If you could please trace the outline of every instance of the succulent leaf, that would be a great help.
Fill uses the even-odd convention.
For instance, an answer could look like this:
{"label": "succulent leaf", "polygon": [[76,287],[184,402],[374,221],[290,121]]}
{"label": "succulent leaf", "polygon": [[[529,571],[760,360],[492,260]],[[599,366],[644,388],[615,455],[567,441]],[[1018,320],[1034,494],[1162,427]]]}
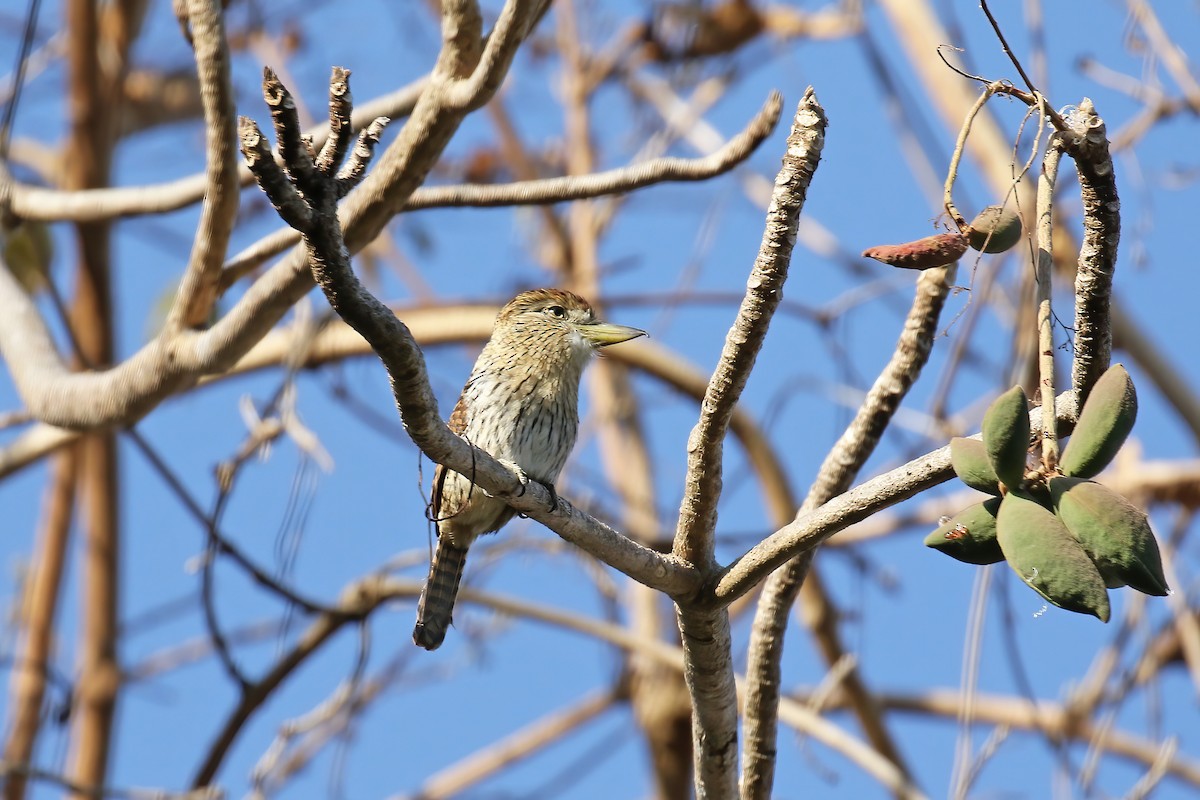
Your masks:
{"label": "succulent leaf", "polygon": [[983,565],[997,563],[1005,559],[997,539],[996,515],[1001,503],[1001,498],[992,498],[986,501],[972,505],[956,514],[926,537],[924,544],[964,563]]}
{"label": "succulent leaf", "polygon": [[1111,489],[1093,481],[1067,477],[1057,477],[1050,480],[1049,486],[1058,517],[1092,559],[1109,588],[1127,585],[1148,595],[1165,596],[1168,592],[1159,550],[1145,514]]}
{"label": "succulent leaf", "polygon": [[964,233],[971,248],[986,253],[998,253],[1007,251],[1019,242],[1023,233],[1021,217],[1015,211],[1004,206],[992,205],[983,209],[968,226]]}
{"label": "succulent leaf", "polygon": [[1064,474],[1072,477],[1087,478],[1093,477],[1105,468],[1117,454],[1134,425],[1137,414],[1137,399],[1135,389],[1128,373],[1120,363],[1110,367],[1096,382],[1087,398],[1076,426],[1063,452],[1059,465]]}
{"label": "succulent leaf", "polygon": [[983,441],[988,459],[993,471],[1006,488],[1013,489],[1019,486],[1024,478],[1029,447],[1030,431],[1028,415],[1028,402],[1023,390],[1017,385],[995,400],[987,410],[982,423]]}
{"label": "succulent leaf", "polygon": [[988,459],[986,448],[981,440],[954,436],[950,442],[952,466],[957,476],[969,487],[988,494],[1000,495],[999,480]]}
{"label": "succulent leaf", "polygon": [[1003,498],[997,517],[997,533],[999,544],[1011,568],[1033,589],[1051,603],[1070,611],[1092,614],[1106,623],[1110,617],[1110,606],[1104,581],[1092,560],[1055,514],[1033,499],[1016,493],[1009,493]]}

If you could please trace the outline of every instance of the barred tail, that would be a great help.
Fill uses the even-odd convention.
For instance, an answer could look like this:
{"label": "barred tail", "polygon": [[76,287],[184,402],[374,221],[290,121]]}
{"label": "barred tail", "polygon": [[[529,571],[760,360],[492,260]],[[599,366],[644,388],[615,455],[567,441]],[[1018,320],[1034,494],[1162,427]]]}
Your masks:
{"label": "barred tail", "polygon": [[414,643],[427,650],[435,650],[442,644],[448,627],[451,623],[454,604],[465,565],[467,550],[453,546],[444,540],[440,540],[431,564],[429,577],[419,599],[417,610],[417,619],[413,634]]}

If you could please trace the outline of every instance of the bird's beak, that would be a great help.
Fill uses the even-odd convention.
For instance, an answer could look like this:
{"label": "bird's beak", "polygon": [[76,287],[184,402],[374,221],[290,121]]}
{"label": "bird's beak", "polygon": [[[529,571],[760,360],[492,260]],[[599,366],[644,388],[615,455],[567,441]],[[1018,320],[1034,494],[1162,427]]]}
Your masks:
{"label": "bird's beak", "polygon": [[591,323],[593,324],[580,325],[578,329],[581,335],[596,347],[602,347],[627,341],[645,335],[645,331],[636,328],[604,322]]}

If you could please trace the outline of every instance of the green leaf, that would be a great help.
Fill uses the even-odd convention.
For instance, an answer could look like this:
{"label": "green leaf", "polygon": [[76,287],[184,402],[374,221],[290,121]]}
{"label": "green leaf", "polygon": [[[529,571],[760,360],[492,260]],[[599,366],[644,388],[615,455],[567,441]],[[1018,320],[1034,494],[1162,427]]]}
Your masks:
{"label": "green leaf", "polygon": [[996,515],[1001,504],[1001,498],[993,498],[986,501],[972,505],[956,514],[926,537],[925,545],[965,563],[981,565],[997,563],[1005,559],[997,538]]}
{"label": "green leaf", "polygon": [[1021,387],[1015,386],[995,400],[985,413],[982,424],[983,441],[989,462],[998,479],[1009,489],[1017,489],[1024,479],[1027,463],[1030,435],[1028,412],[1028,401]]}
{"label": "green leaf", "polygon": [[1059,466],[1063,473],[1071,477],[1090,478],[1102,471],[1112,461],[1135,424],[1137,413],[1137,398],[1133,383],[1123,365],[1117,364],[1110,367],[1097,381],[1089,394],[1074,430],[1063,452]]}
{"label": "green leaf", "polygon": [[1110,606],[1103,578],[1083,548],[1054,513],[1033,499],[1009,492],[1003,499],[997,516],[998,540],[1008,563],[1026,584],[1051,603],[1067,610],[1091,614],[1107,623],[1110,616]]}
{"label": "green leaf", "polygon": [[957,476],[968,486],[979,491],[998,496],[1000,495],[999,480],[989,461],[985,446],[981,440],[959,437],[954,437],[950,442],[952,466]]}
{"label": "green leaf", "polygon": [[1127,585],[1148,595],[1165,596],[1168,592],[1159,549],[1145,514],[1111,489],[1093,481],[1067,477],[1056,477],[1050,481],[1050,491],[1059,518],[1092,559],[1109,588]]}

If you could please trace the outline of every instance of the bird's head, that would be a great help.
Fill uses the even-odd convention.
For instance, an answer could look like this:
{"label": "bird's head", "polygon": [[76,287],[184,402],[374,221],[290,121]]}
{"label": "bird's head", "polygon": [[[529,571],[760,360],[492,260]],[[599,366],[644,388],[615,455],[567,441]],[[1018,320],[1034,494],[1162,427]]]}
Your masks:
{"label": "bird's head", "polygon": [[646,334],[642,330],[598,320],[589,302],[573,292],[556,289],[537,289],[522,293],[503,307],[496,320],[496,334],[501,334],[503,338],[528,348],[535,348],[544,358],[564,357],[571,360],[584,360],[599,348],[633,339]]}

